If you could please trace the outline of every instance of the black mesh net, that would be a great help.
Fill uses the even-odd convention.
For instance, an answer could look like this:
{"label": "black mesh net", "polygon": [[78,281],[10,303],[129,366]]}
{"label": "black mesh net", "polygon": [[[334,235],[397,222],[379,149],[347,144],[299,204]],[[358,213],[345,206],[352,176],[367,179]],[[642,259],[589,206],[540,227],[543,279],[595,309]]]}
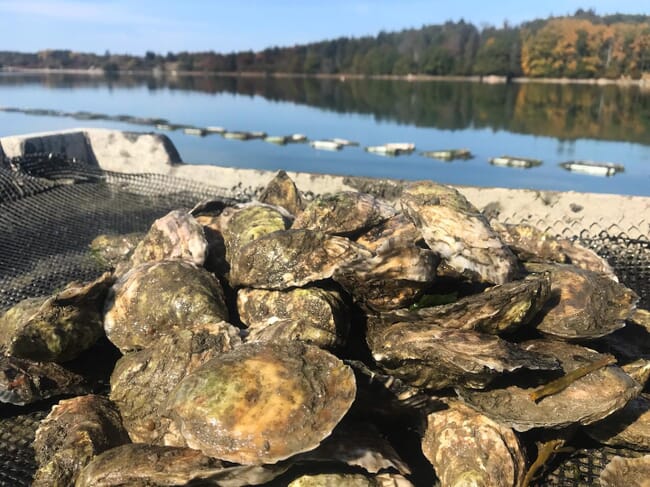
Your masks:
{"label": "black mesh net", "polygon": [[[99,234],[121,234],[147,230],[153,221],[173,209],[190,208],[203,198],[220,198],[227,202],[235,202],[226,189],[154,174],[126,174],[105,172],[80,161],[50,154],[35,154],[0,162],[0,312],[28,297],[47,295],[73,280],[91,280],[105,271],[88,252],[89,243]],[[21,408],[0,404],[0,486],[29,486],[36,467],[31,443],[38,423],[48,412],[54,401],[28,408]],[[603,232],[596,238],[590,235],[573,235],[585,245],[607,258],[621,280],[641,296],[640,306],[650,308],[650,241],[646,238],[629,238],[625,233],[611,234]],[[543,485],[575,486],[596,484],[601,469],[612,453],[611,448],[576,453],[570,456],[544,479]]]}

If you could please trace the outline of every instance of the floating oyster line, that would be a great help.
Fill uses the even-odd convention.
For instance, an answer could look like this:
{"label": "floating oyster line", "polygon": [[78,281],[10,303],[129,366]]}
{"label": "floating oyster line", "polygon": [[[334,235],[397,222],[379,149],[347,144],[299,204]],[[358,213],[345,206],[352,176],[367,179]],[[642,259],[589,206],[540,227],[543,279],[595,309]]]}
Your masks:
{"label": "floating oyster line", "polygon": [[519,157],[505,155],[501,156],[490,158],[489,161],[492,165],[501,166],[513,167],[520,168],[526,168],[526,169],[539,166],[542,164],[542,161],[538,159]]}
{"label": "floating oyster line", "polygon": [[560,166],[568,171],[597,176],[612,176],[621,172],[624,172],[625,169],[623,165],[614,163],[602,163],[590,161],[569,161],[558,164]]}
{"label": "floating oyster line", "polygon": [[[139,125],[149,125],[161,131],[174,131],[179,130],[188,135],[203,137],[210,135],[221,135],[224,139],[244,141],[260,139],[272,144],[281,145],[305,142],[309,140],[305,135],[298,133],[287,135],[269,135],[263,131],[229,130],[221,126],[209,126],[203,127],[171,122],[163,118],[133,116],[124,114],[114,115],[84,111],[68,112],[62,110],[0,106],[0,111],[38,116],[49,116],[73,118],[79,120],[101,120],[114,121]],[[569,171],[598,176],[612,176],[626,170],[622,164],[581,160],[558,163],[559,166]],[[396,156],[413,154],[415,150],[415,143],[394,142],[379,145],[365,146],[364,151],[381,156]],[[504,155],[487,159],[489,163],[496,166],[530,169],[542,165],[541,159]],[[469,149],[446,149],[423,151],[418,154],[423,157],[447,161],[471,159],[475,157]],[[355,147],[360,146],[359,142],[340,137],[325,138],[308,141],[314,149],[328,151],[338,151],[345,147]]]}

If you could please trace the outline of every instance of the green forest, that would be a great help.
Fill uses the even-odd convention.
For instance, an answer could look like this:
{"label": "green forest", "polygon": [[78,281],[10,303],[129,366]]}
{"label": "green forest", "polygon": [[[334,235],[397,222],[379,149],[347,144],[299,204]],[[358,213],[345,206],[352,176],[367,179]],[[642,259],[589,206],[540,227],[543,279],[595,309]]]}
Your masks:
{"label": "green forest", "polygon": [[230,53],[204,52],[184,52],[161,54],[150,51],[144,56],[118,55],[107,52],[102,55],[64,50],[48,50],[32,53],[0,51],[0,68],[100,69],[109,74],[144,71],[221,73],[284,73],[314,75],[390,75],[483,76],[528,77],[607,78],[650,79],[650,16],[620,14],[600,16],[589,10],[578,10],[574,15],[529,21],[517,26],[486,27],[481,29],[463,20],[441,24],[359,38],[341,38],[290,47],[271,47],[258,52],[248,51]]}

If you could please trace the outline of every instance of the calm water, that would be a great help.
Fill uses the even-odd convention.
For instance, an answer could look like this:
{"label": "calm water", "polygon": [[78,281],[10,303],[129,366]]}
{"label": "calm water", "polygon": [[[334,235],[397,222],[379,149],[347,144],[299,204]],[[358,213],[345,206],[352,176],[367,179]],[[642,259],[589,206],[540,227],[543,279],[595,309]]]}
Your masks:
{"label": "calm water", "polygon": [[[115,80],[67,75],[5,75],[0,75],[0,106],[93,112],[114,116],[119,114],[166,119],[173,123],[201,126],[223,126],[230,130],[264,131],[274,136],[301,132],[311,139],[341,137],[358,141],[362,147],[349,147],[337,152],[318,151],[305,144],[277,146],[258,140],[244,142],[227,140],[216,134],[198,138],[178,131],[167,132],[185,162],[240,167],[411,179],[429,179],[454,184],[650,195],[650,92],[635,87],[559,85],[487,85],[459,82],[422,82],[388,81],[190,77],[167,79],[121,77]],[[102,120],[78,120],[70,117],[42,116],[0,111],[0,136],[85,126],[150,131],[155,127]],[[414,142],[418,151],[468,147],[476,157],[467,161],[442,162],[414,154],[390,158],[366,153],[362,146],[382,144],[388,142]],[[567,160],[589,160],[624,164],[625,172],[608,178],[570,173],[557,165]],[[488,158],[505,154],[544,160],[541,166],[529,169],[504,168],[489,165]]]}

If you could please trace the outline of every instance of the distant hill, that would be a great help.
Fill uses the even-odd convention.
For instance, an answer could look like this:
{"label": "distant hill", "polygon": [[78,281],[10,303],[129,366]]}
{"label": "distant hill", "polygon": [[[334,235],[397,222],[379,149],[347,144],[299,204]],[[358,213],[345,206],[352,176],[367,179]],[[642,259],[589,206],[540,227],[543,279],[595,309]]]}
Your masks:
{"label": "distant hill", "polygon": [[494,75],[510,77],[627,78],[635,79],[650,78],[650,16],[620,14],[600,16],[591,11],[579,10],[572,16],[534,20],[517,26],[488,27],[481,30],[472,24],[463,21],[447,23],[359,38],[341,38],[290,47],[271,47],[259,52],[248,51],[225,54],[213,52],[182,52],[163,55],[148,51],[144,57],[105,53],[101,55],[58,50],[49,50],[36,53],[0,52],[0,68],[102,69],[108,74],[124,71],[162,71],[290,73],[300,74],[421,75]]}

